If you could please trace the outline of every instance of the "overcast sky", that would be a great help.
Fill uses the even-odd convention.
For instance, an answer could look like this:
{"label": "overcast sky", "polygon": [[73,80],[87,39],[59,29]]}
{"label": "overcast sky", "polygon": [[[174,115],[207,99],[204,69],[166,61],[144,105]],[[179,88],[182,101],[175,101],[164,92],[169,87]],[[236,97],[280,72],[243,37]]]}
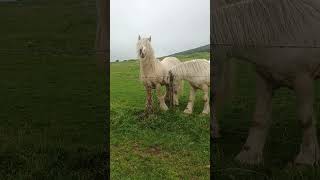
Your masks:
{"label": "overcast sky", "polygon": [[152,42],[151,42],[157,57],[163,56],[209,44],[210,40],[210,0],[111,0],[111,12],[110,17],[111,25],[110,33],[111,39],[110,44],[111,56],[111,60],[120,60],[136,58],[136,44],[139,34],[145,37],[151,35],[152,37]]}

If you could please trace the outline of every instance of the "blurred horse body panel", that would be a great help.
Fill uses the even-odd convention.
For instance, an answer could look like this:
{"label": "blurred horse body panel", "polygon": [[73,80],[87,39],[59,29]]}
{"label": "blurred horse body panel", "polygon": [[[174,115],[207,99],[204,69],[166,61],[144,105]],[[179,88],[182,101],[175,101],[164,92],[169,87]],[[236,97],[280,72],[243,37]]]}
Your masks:
{"label": "blurred horse body panel", "polygon": [[222,102],[230,95],[226,94],[232,90],[225,91],[227,87],[232,87],[232,76],[235,72],[232,67],[234,63],[231,59],[238,59],[243,60],[252,64],[256,67],[257,74],[256,87],[257,95],[255,111],[253,119],[253,124],[250,129],[249,134],[243,149],[236,158],[241,162],[251,164],[257,164],[261,162],[263,158],[263,150],[268,130],[271,123],[271,114],[272,110],[271,103],[273,92],[280,87],[284,86],[294,90],[296,93],[299,107],[298,112],[300,121],[303,128],[303,136],[299,155],[295,158],[295,163],[302,164],[314,164],[318,162],[320,158],[320,154],[315,123],[314,109],[313,105],[314,101],[314,80],[320,77],[320,33],[320,1],[316,0],[245,0],[228,5],[225,1],[219,0],[219,6],[215,7],[215,12],[213,12],[213,46],[216,76],[217,92],[216,96]]}

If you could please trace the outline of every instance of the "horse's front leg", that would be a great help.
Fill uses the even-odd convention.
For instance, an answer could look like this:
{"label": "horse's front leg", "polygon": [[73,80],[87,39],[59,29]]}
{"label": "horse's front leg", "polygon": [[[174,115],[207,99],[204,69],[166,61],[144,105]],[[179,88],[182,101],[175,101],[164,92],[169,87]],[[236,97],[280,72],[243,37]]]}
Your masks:
{"label": "horse's front leg", "polygon": [[236,156],[236,160],[240,161],[241,163],[252,164],[259,164],[263,159],[263,150],[265,143],[266,138],[270,123],[271,118],[272,104],[272,98],[273,90],[272,83],[263,78],[261,75],[257,74],[256,99],[255,111],[251,128],[250,128],[248,137],[244,146],[241,152]]}
{"label": "horse's front leg", "polygon": [[153,110],[152,105],[152,87],[147,85],[145,85],[146,93],[146,105],[145,110],[146,114],[148,114],[152,113]]}
{"label": "horse's front leg", "polygon": [[190,88],[189,101],[187,106],[185,110],[184,109],[184,113],[188,114],[192,114],[193,110],[194,102],[195,98],[196,88],[192,86]]}
{"label": "horse's front leg", "polygon": [[306,75],[301,75],[296,78],[294,84],[294,88],[297,95],[298,104],[299,108],[299,117],[303,131],[302,143],[300,147],[300,152],[296,158],[294,163],[301,164],[305,164],[312,165],[318,162],[320,158],[318,141],[317,139],[317,135],[315,118],[313,110],[314,94],[314,84],[313,80],[310,76]]}
{"label": "horse's front leg", "polygon": [[158,98],[160,105],[160,109],[164,111],[167,111],[168,109],[167,104],[166,106],[165,99],[166,93],[164,94],[161,93],[161,86],[158,82],[158,84],[156,84],[156,89]]}
{"label": "horse's front leg", "polygon": [[209,89],[208,85],[204,84],[203,86],[202,84],[202,89],[204,92],[203,100],[204,102],[204,108],[202,112],[202,114],[206,114],[206,115],[210,113],[209,98],[208,94],[209,90]]}

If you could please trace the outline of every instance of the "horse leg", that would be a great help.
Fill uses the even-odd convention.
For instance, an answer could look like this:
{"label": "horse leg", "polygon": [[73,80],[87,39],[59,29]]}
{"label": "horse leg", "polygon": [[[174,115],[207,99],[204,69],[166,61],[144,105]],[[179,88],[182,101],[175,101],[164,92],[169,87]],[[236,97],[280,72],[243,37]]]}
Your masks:
{"label": "horse leg", "polygon": [[184,113],[188,114],[192,114],[193,110],[193,108],[195,97],[196,90],[191,84],[190,88],[189,101],[187,106],[185,110],[184,109]]}
{"label": "horse leg", "polygon": [[296,164],[307,164],[312,165],[320,159],[319,148],[317,137],[316,126],[315,118],[313,110],[314,94],[314,85],[313,79],[309,76],[304,74],[297,77],[294,83],[294,87],[297,97],[299,109],[299,118],[301,122],[301,125],[303,129],[303,134],[302,143],[300,147],[300,152],[296,158],[295,161]]}
{"label": "horse leg", "polygon": [[164,111],[167,111],[168,109],[167,104],[166,106],[165,100],[166,92],[163,96],[161,93],[161,86],[160,84],[156,84],[156,89],[158,98],[160,105],[160,109]]}
{"label": "horse leg", "polygon": [[166,94],[164,100],[165,98],[165,102],[170,104],[171,102],[170,103],[171,100],[171,96],[170,98],[171,92],[170,91],[170,87],[169,86],[171,85],[167,85],[165,86],[166,90]]}
{"label": "horse leg", "polygon": [[170,100],[171,102],[171,97],[170,96],[171,92],[169,93],[168,93],[170,90],[169,85],[166,85],[166,92],[167,92],[165,96],[165,102],[170,103],[171,103]]}
{"label": "horse leg", "polygon": [[146,85],[145,87],[146,91],[146,96],[147,94],[146,101],[146,105],[145,110],[146,114],[148,114],[152,113],[152,89],[151,87]]}
{"label": "horse leg", "polygon": [[179,104],[179,97],[178,93],[180,89],[180,85],[179,84],[175,84],[174,86],[173,93],[173,102],[174,106],[178,106]]}
{"label": "horse leg", "polygon": [[202,84],[202,89],[204,92],[203,100],[204,102],[204,108],[202,112],[202,114],[209,114],[210,112],[209,100],[208,93],[209,90],[208,85],[204,84],[203,86]]}
{"label": "horse leg", "polygon": [[263,159],[263,150],[266,138],[270,123],[271,118],[272,104],[272,99],[273,89],[272,84],[262,77],[261,75],[257,74],[257,82],[256,91],[257,98],[256,100],[255,111],[252,125],[249,131],[249,134],[241,152],[236,156],[236,160],[240,161],[241,163],[252,164],[259,164]]}

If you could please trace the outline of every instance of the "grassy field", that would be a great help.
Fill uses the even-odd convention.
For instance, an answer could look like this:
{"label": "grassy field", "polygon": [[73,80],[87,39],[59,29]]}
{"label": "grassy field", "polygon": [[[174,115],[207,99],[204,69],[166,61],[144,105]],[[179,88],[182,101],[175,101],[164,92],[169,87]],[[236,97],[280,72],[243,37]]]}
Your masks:
{"label": "grassy field", "polygon": [[[243,63],[239,63],[236,82],[235,96],[229,105],[222,111],[218,114],[218,118],[221,124],[222,138],[212,145],[214,151],[212,155],[216,165],[214,176],[217,180],[234,179],[238,180],[275,179],[311,179],[315,180],[320,178],[320,169],[309,167],[295,167],[288,165],[295,157],[298,154],[301,141],[301,128],[299,125],[296,108],[296,99],[293,92],[284,88],[277,91],[273,100],[273,119],[269,135],[267,139],[264,153],[264,164],[257,167],[244,166],[237,163],[234,158],[240,151],[247,137],[250,124],[254,110],[255,100],[255,74],[252,67]],[[318,117],[320,117],[320,83],[317,81],[316,90],[317,97],[315,106]]]}
{"label": "grassy field", "polygon": [[76,0],[51,1],[46,0],[28,0],[15,3],[0,3],[0,35],[0,69],[1,85],[0,92],[1,96],[0,111],[0,179],[101,179],[103,174],[103,160],[104,133],[106,110],[106,98],[105,73],[99,72],[96,66],[95,56],[85,53],[94,47],[96,23],[95,18],[95,0],[84,1]]}
{"label": "grassy field", "polygon": [[[177,109],[166,112],[161,112],[158,108],[153,116],[146,119],[140,119],[139,114],[144,110],[145,100],[145,92],[142,84],[139,80],[139,63],[133,60],[131,61],[111,63],[111,83],[110,87],[111,109],[111,136],[110,140],[111,162],[111,179],[209,179],[209,160],[210,156],[209,133],[209,116],[200,116],[203,106],[203,102],[200,96],[202,92],[198,92],[193,116],[184,115],[182,111],[186,106],[188,99],[188,84],[185,82],[185,91],[183,95],[180,99],[180,105]],[[183,60],[188,60],[196,58],[209,58],[209,53],[195,53],[189,55],[177,56]],[[158,103],[154,105],[158,107]]]}

